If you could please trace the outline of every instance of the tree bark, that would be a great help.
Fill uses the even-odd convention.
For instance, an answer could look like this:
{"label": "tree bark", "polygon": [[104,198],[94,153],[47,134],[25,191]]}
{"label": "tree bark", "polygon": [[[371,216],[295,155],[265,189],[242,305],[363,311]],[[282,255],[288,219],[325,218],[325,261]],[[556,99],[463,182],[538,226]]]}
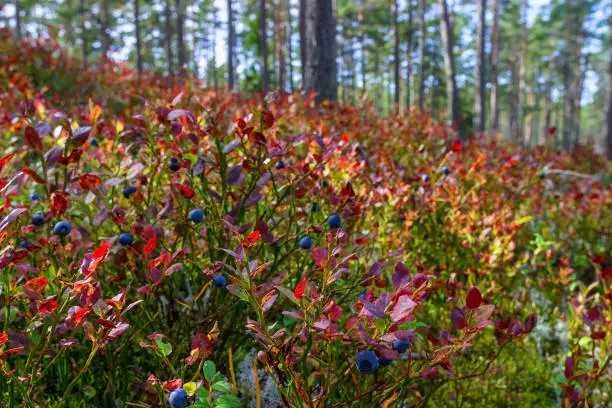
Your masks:
{"label": "tree bark", "polygon": [[217,8],[213,4],[213,14],[212,35],[211,39],[212,47],[212,58],[213,80],[214,90],[217,91],[219,87],[219,82],[217,66],[216,55],[216,39],[217,17]]}
{"label": "tree bark", "polygon": [[177,42],[178,69],[182,72],[185,68],[186,62],[186,55],[184,35],[185,8],[184,0],[176,0],[175,4],[176,20]]}
{"label": "tree bark", "polygon": [[[549,57],[549,60],[547,70],[547,74],[545,94],[544,101],[544,122],[545,120],[544,128],[542,134],[543,138],[549,138],[548,131],[552,125],[552,97],[553,77],[555,69],[555,55],[553,51]],[[548,145],[549,141],[547,139],[544,144]]]}
{"label": "tree bark", "polygon": [[290,0],[286,0],[287,25],[288,35],[287,33],[288,54],[289,82],[290,90],[293,94],[294,90],[294,83],[293,60],[292,32],[291,5]]}
{"label": "tree bark", "polygon": [[519,76],[519,83],[517,107],[518,108],[517,117],[518,143],[524,143],[525,141],[524,127],[525,119],[525,104],[527,81],[527,29],[526,24],[527,2],[525,0],[522,6],[521,13],[521,38]]}
{"label": "tree bark", "polygon": [[235,37],[234,28],[233,13],[232,0],[227,0],[228,36],[228,53],[227,57],[228,75],[228,87],[231,92],[234,88],[234,51]]}
{"label": "tree bark", "polygon": [[450,123],[456,125],[458,129],[460,138],[465,139],[465,134],[462,123],[460,123],[460,116],[461,114],[459,92],[456,81],[454,53],[454,37],[450,20],[450,15],[446,0],[439,0],[442,9],[441,24],[441,39],[444,50],[444,61],[446,76],[447,104],[447,114]]}
{"label": "tree bark", "polygon": [[286,83],[286,72],[285,49],[285,39],[284,8],[283,4],[285,0],[278,0],[277,5],[276,23],[277,39],[277,46],[279,70],[279,84],[278,88],[280,91],[284,91]]}
{"label": "tree bark", "polygon": [[393,53],[394,57],[394,99],[395,109],[399,111],[400,99],[400,66],[399,41],[398,14],[398,4],[397,0],[391,0],[393,33],[394,43]]}
{"label": "tree bark", "polygon": [[[419,0],[419,28],[420,32],[419,39],[419,55],[418,57],[419,61],[418,72],[419,80],[418,103],[419,109],[422,113],[424,110],[425,76],[424,72],[425,50],[426,37],[425,14],[425,0]],[[444,1],[444,10],[447,10],[446,5],[446,1]],[[446,22],[448,25],[448,17]]]}
{"label": "tree bark", "polygon": [[136,58],[137,66],[138,80],[140,81],[141,76],[143,67],[141,50],[142,46],[141,42],[140,21],[140,11],[139,4],[140,0],[134,0],[134,19],[136,47]]}
{"label": "tree bark", "polygon": [[173,63],[172,40],[171,12],[170,7],[170,0],[166,0],[165,5],[164,11],[165,27],[165,41],[167,61],[167,65],[168,75],[171,76],[173,75]]}
{"label": "tree bark", "polygon": [[267,33],[266,12],[266,0],[259,0],[259,43],[260,65],[262,84],[262,91],[266,94],[269,90],[269,81],[268,58]]}
{"label": "tree bark", "polygon": [[80,24],[81,37],[82,55],[82,61],[83,69],[87,71],[88,65],[88,49],[87,36],[85,24],[87,17],[85,0],[80,0],[79,4]]}
{"label": "tree bark", "polygon": [[337,100],[336,55],[336,31],[331,0],[308,0],[306,4],[306,10],[305,27],[307,55],[304,81],[305,79],[305,90],[318,92],[315,101],[320,102],[326,99],[333,101]]}
{"label": "tree bark", "polygon": [[411,86],[413,79],[413,37],[412,39],[413,23],[412,0],[408,0],[407,8],[408,10],[408,17],[407,40],[407,64],[406,87],[406,108],[409,109],[412,103],[412,90]]}
{"label": "tree bark", "polygon": [[502,0],[493,0],[493,15],[491,31],[490,80],[491,78],[490,109],[490,125],[493,130],[499,130],[499,110],[498,103],[499,99],[498,92],[498,75],[499,53],[499,2]]}
{"label": "tree bark", "polygon": [[101,24],[102,46],[102,54],[103,58],[107,58],[110,47],[110,32],[109,34],[110,15],[108,5],[108,0],[101,0],[100,7],[101,14],[100,19]]}
{"label": "tree bark", "polygon": [[[607,154],[612,157],[612,43],[609,46],[608,66],[607,79],[607,106],[608,104],[607,113],[607,131],[606,140]],[[609,34],[610,42],[612,42],[612,24],[610,25]]]}
{"label": "tree bark", "polygon": [[361,0],[358,10],[358,22],[359,38],[359,42],[361,46],[360,59],[362,82],[362,94],[365,94],[366,88],[366,74],[367,70],[366,59],[365,31],[364,12],[364,0]]}
{"label": "tree bark", "polygon": [[474,122],[474,130],[477,132],[483,132],[486,126],[485,97],[486,97],[485,82],[485,22],[486,0],[478,0],[478,11],[477,44],[476,84],[476,90]]}
{"label": "tree bark", "polygon": [[15,27],[17,38],[20,39],[22,38],[22,33],[21,12],[21,7],[20,0],[15,0]]}
{"label": "tree bark", "polygon": [[305,28],[306,26],[305,22],[306,14],[306,0],[299,0],[299,11],[298,18],[300,58],[301,63],[302,83],[304,87],[304,83],[306,60],[306,51],[307,53]]}

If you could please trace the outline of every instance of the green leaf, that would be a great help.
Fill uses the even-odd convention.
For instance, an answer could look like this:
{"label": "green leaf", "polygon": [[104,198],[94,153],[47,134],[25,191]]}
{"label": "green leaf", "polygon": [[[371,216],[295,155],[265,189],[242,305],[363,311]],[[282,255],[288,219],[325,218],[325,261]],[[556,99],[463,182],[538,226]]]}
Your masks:
{"label": "green leaf", "polygon": [[164,343],[162,340],[158,339],[156,340],[156,344],[159,349],[164,356],[168,356],[172,351],[172,345],[169,343]]}
{"label": "green leaf", "polygon": [[240,399],[233,395],[229,394],[225,394],[215,400],[215,406],[218,407],[227,406],[235,408],[239,408],[241,406],[241,402]]}
{"label": "green leaf", "polygon": [[221,381],[213,384],[212,387],[213,390],[225,393],[227,393],[231,392],[232,386],[232,385],[225,381]]}
{"label": "green leaf", "polygon": [[206,380],[210,383],[214,376],[216,372],[216,367],[213,361],[208,360],[204,363],[203,368],[203,372]]}
{"label": "green leaf", "polygon": [[195,394],[197,399],[200,400],[207,400],[210,394],[210,392],[203,386],[202,386],[197,389]]}
{"label": "green leaf", "polygon": [[189,394],[191,394],[195,392],[197,388],[197,384],[194,382],[189,382],[185,384],[181,387]]}
{"label": "green leaf", "polygon": [[300,304],[298,300],[293,293],[293,292],[288,289],[280,285],[275,287],[279,290],[279,292],[290,300],[297,305],[301,305]]}
{"label": "green leaf", "polygon": [[203,401],[199,401],[192,405],[191,407],[196,408],[212,408],[207,400],[201,400]]}

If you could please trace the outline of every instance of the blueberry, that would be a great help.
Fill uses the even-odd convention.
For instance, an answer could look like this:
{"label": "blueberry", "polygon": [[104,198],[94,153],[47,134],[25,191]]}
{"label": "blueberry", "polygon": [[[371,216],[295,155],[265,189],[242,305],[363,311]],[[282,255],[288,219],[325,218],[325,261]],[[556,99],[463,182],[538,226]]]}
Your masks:
{"label": "blueberry", "polygon": [[362,373],[366,374],[370,374],[374,372],[378,368],[379,362],[377,356],[372,351],[368,350],[363,350],[358,353],[356,361],[357,369]]}
{"label": "blueberry", "polygon": [[30,196],[30,198],[32,201],[36,201],[40,200],[40,198],[38,194],[34,193]]}
{"label": "blueberry", "polygon": [[392,343],[392,348],[400,353],[403,353],[407,351],[410,345],[410,341],[406,340],[394,340]]}
{"label": "blueberry", "polygon": [[447,166],[443,166],[442,171],[443,174],[445,175],[449,175],[450,173],[450,171],[448,167]]}
{"label": "blueberry", "polygon": [[41,226],[45,223],[45,219],[43,215],[39,213],[33,215],[31,221],[32,224],[36,226]]}
{"label": "blueberry", "polygon": [[326,188],[327,187],[329,186],[329,182],[328,181],[324,179],[324,180],[321,181],[321,186]]}
{"label": "blueberry", "polygon": [[133,236],[129,233],[121,233],[119,237],[119,243],[124,246],[128,246],[132,244],[133,242]]}
{"label": "blueberry", "polygon": [[312,240],[310,237],[306,236],[307,237],[303,237],[300,241],[299,244],[302,249],[308,249],[312,248],[312,244],[313,244]]}
{"label": "blueberry", "polygon": [[23,241],[21,242],[20,242],[19,246],[24,249],[29,249],[29,245],[28,241]]}
{"label": "blueberry", "polygon": [[126,187],[125,187],[122,193],[125,198],[129,198],[133,193],[137,191],[137,188],[134,186],[130,185]]}
{"label": "blueberry", "polygon": [[176,157],[172,156],[170,159],[170,162],[173,163],[179,163],[179,161]]}
{"label": "blueberry", "polygon": [[180,163],[176,162],[171,162],[170,166],[169,167],[172,172],[176,172],[176,171],[180,170],[181,166]]}
{"label": "blueberry", "polygon": [[281,160],[276,163],[276,168],[279,169],[283,169],[285,167],[285,163]]}
{"label": "blueberry", "polygon": [[65,221],[60,221],[55,225],[53,230],[54,234],[61,236],[65,236],[69,234],[71,232],[72,228],[71,224],[69,222]]}
{"label": "blueberry", "polygon": [[421,178],[424,183],[425,183],[429,182],[429,176],[427,174],[423,174],[422,176],[421,174]]}
{"label": "blueberry", "polygon": [[400,223],[404,223],[406,221],[406,217],[402,215],[403,216],[399,216],[398,220]]}
{"label": "blueberry", "polygon": [[335,229],[341,228],[342,224],[342,220],[337,214],[333,214],[328,218],[327,222],[330,228]]}
{"label": "blueberry", "polygon": [[317,203],[312,203],[311,210],[313,212],[319,212],[321,208],[319,204]]}
{"label": "blueberry", "polygon": [[379,361],[379,365],[382,366],[388,366],[392,364],[394,360],[392,359],[380,358]]}
{"label": "blueberry", "polygon": [[181,388],[177,388],[171,392],[169,397],[169,401],[172,407],[177,408],[183,408],[187,406],[188,404],[188,396],[186,391],[185,390]]}
{"label": "blueberry", "polygon": [[203,212],[199,209],[195,209],[191,211],[189,215],[190,219],[192,222],[197,224],[201,222],[202,222],[204,216]]}
{"label": "blueberry", "polygon": [[223,275],[219,274],[213,278],[213,285],[220,288],[224,288],[225,287],[227,283],[226,279]]}
{"label": "blueberry", "polygon": [[89,141],[90,145],[96,147],[100,146],[99,145],[98,141],[96,140],[98,139],[92,138]]}

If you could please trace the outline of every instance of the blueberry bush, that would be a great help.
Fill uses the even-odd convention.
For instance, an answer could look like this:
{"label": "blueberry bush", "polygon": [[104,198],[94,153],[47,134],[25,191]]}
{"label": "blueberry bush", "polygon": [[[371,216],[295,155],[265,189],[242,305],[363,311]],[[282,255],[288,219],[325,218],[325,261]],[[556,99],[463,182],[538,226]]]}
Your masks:
{"label": "blueberry bush", "polygon": [[568,155],[539,147],[531,151],[483,137],[458,141],[453,130],[414,110],[383,118],[366,105],[314,104],[312,94],[241,95],[209,90],[196,81],[172,82],[148,73],[140,82],[128,67],[107,62],[82,72],[53,39],[15,42],[4,32],[0,36],[0,272],[0,396],[3,406],[50,407],[252,407],[607,406],[610,402],[611,287],[610,238],[612,197],[606,159],[582,148]]}

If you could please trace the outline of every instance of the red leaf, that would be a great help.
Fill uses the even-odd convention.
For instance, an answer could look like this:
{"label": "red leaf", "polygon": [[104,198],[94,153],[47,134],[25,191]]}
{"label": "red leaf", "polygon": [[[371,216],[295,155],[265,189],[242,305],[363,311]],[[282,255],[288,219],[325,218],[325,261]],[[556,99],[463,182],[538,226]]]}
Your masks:
{"label": "red leaf", "polygon": [[299,282],[294,291],[294,296],[299,299],[299,298],[303,298],[305,289],[308,283],[308,281],[309,280],[305,279],[300,282]]}
{"label": "red leaf", "polygon": [[145,255],[150,255],[153,251],[155,248],[157,240],[156,235],[149,240],[145,246],[144,245],[143,251]]}
{"label": "red leaf", "polygon": [[20,350],[24,349],[24,346],[20,346],[8,350],[6,351],[1,355],[0,356],[0,360],[6,360],[7,357],[11,354],[13,354],[20,351]]}
{"label": "red leaf", "polygon": [[177,187],[179,189],[180,193],[184,198],[189,199],[193,198],[195,196],[195,192],[190,188],[186,186],[178,184]]}
{"label": "red leaf", "polygon": [[548,135],[550,136],[554,135],[556,131],[556,127],[555,126],[548,128]]}
{"label": "red leaf", "polygon": [[40,306],[39,311],[42,314],[46,314],[52,312],[58,308],[59,306],[56,300],[52,299],[51,299]]}
{"label": "red leaf", "polygon": [[7,334],[5,333],[0,333],[0,346],[1,346],[8,341],[9,338]]}
{"label": "red leaf", "polygon": [[21,172],[27,175],[35,181],[41,184],[43,184],[45,183],[44,179],[37,174],[36,171],[30,168],[26,167],[24,167]]}
{"label": "red leaf", "polygon": [[261,234],[259,230],[255,230],[249,234],[242,242],[242,245],[246,248],[252,247],[256,243],[257,243],[261,236]]}
{"label": "red leaf", "polygon": [[37,131],[31,126],[26,126],[24,134],[26,143],[38,153],[42,153],[42,143],[39,135]]}
{"label": "red leaf", "polygon": [[0,172],[6,164],[16,155],[12,153],[10,154],[9,154],[0,159]]}
{"label": "red leaf", "polygon": [[30,290],[36,292],[42,292],[44,289],[48,284],[48,280],[44,277],[40,276],[41,277],[34,278],[26,282],[25,286]]}
{"label": "red leaf", "polygon": [[110,242],[103,242],[97,250],[93,253],[92,260],[89,266],[88,270],[91,274],[96,270],[99,265],[104,261],[110,250]]}
{"label": "red leaf", "polygon": [[79,177],[78,182],[81,187],[82,188],[88,190],[97,187],[101,184],[101,179],[97,176],[90,174],[86,174]]}
{"label": "red leaf", "polygon": [[75,313],[72,319],[73,323],[77,325],[90,314],[90,309],[88,308],[82,308],[77,312]]}
{"label": "red leaf", "polygon": [[482,303],[482,296],[478,288],[474,287],[473,287],[468,294],[466,301],[466,305],[471,309],[475,309],[479,307]]}
{"label": "red leaf", "polygon": [[464,148],[463,147],[461,140],[457,139],[458,140],[455,140],[452,146],[452,150],[456,152],[460,151]]}
{"label": "red leaf", "polygon": [[53,213],[57,215],[65,213],[68,207],[68,202],[66,198],[63,194],[57,192],[51,193],[50,202],[50,208]]}

